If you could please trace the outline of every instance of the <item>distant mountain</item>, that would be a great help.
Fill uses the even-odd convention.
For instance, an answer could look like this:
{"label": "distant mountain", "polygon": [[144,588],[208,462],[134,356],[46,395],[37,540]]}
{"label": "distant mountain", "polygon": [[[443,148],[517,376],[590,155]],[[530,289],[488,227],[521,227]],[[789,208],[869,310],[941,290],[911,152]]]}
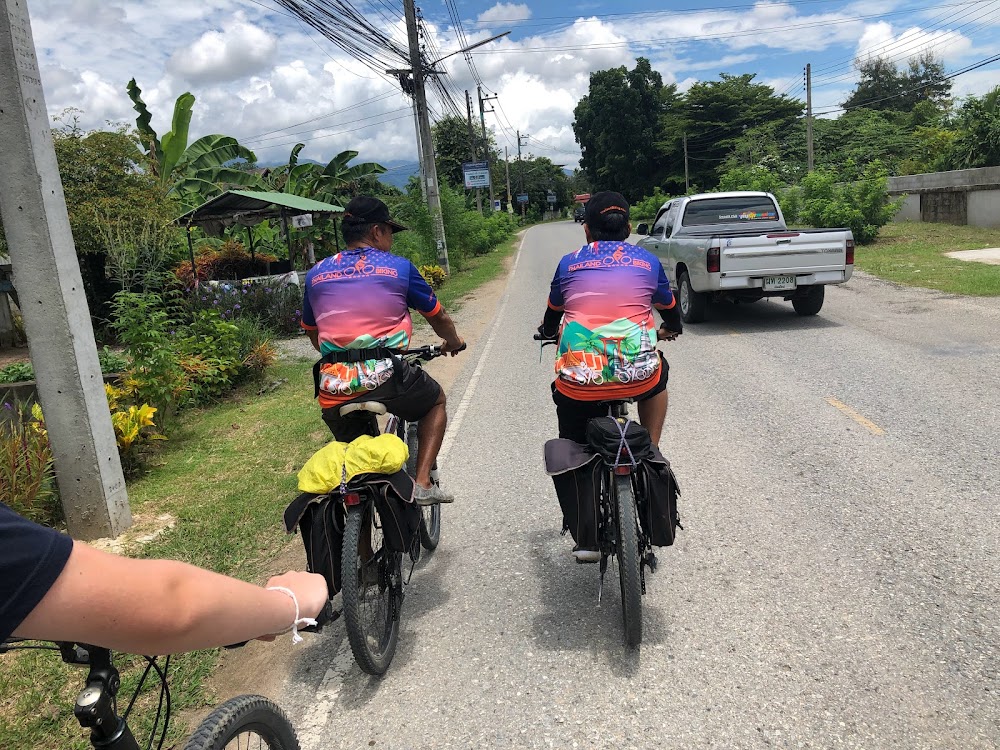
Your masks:
{"label": "distant mountain", "polygon": [[415,161],[399,160],[385,161],[381,161],[377,159],[370,159],[370,161],[375,161],[386,167],[387,172],[379,176],[379,180],[383,183],[404,190],[411,176],[419,174],[419,163]]}

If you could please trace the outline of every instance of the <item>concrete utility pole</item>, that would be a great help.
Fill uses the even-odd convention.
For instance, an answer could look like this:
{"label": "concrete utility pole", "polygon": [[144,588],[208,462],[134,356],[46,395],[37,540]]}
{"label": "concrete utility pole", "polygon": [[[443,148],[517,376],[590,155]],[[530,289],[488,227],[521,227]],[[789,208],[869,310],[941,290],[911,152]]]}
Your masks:
{"label": "concrete utility pole", "polygon": [[132,523],[120,460],[103,384],[89,308],[86,299],[52,141],[28,13],[25,0],[0,0],[0,171],[4,176],[4,189],[0,191],[0,208],[29,343],[29,350],[38,385],[38,394],[52,446],[60,496],[71,535],[84,540],[118,535]]}
{"label": "concrete utility pole", "polygon": [[683,135],[684,163],[685,183],[686,192],[690,191],[689,174],[688,147],[687,135],[685,131]]}
{"label": "concrete utility pole", "polygon": [[807,114],[806,118],[807,130],[807,163],[809,172],[814,171],[813,122],[811,98],[811,64],[807,64],[805,72],[805,77],[807,101]]}
{"label": "concrete utility pole", "polygon": [[[519,183],[519,193],[524,194],[524,174],[522,156],[522,138],[528,138],[526,133],[523,137],[519,131],[517,131],[518,147]],[[525,212],[525,203],[520,203],[522,219],[524,218]]]}
{"label": "concrete utility pole", "polygon": [[509,163],[509,158],[508,147],[505,145],[505,167],[506,179],[507,197],[508,213],[512,214],[514,213],[512,200],[511,187]]}
{"label": "concrete utility pole", "polygon": [[[469,90],[466,90],[467,113],[469,137],[470,149],[470,161],[476,161],[476,152],[474,131],[472,121],[472,113],[471,96]],[[481,215],[483,214],[481,188],[476,188],[476,199],[477,209]]]}
{"label": "concrete utility pole", "polygon": [[[486,161],[490,170],[490,183],[489,187],[490,195],[490,206],[492,211],[494,206],[495,196],[492,175],[492,157],[485,121],[485,112],[484,103],[497,98],[496,96],[486,97],[482,97],[482,87],[477,85],[477,91],[482,131],[483,147]],[[494,112],[491,108],[490,112]]]}
{"label": "concrete utility pole", "polygon": [[408,35],[410,58],[414,88],[414,97],[417,113],[420,152],[423,180],[426,186],[428,208],[431,216],[437,251],[438,262],[447,274],[450,270],[438,181],[424,82],[424,71],[420,50],[419,37],[414,0],[403,0]]}

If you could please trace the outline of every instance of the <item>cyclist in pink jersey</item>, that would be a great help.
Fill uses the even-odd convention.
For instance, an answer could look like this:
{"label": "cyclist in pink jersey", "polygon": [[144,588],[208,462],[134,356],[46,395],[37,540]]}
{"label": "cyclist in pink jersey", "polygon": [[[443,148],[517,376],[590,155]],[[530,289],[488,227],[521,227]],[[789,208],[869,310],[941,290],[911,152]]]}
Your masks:
{"label": "cyclist in pink jersey", "polygon": [[415,482],[415,500],[423,506],[454,500],[431,481],[431,472],[442,444],[447,422],[445,394],[437,382],[420,367],[403,362],[396,354],[409,348],[412,332],[411,308],[421,313],[442,341],[443,352],[454,355],[465,346],[453,322],[413,263],[390,252],[394,233],[407,228],[391,219],[386,205],[376,197],[358,196],[347,205],[341,227],[347,249],[316,264],[306,275],[302,325],[322,357],[315,369],[316,391],[325,421],[337,439],[347,443],[365,432],[368,418],[355,415],[340,416],[340,407],[353,401],[376,401],[385,404],[389,412],[418,425],[419,449]]}

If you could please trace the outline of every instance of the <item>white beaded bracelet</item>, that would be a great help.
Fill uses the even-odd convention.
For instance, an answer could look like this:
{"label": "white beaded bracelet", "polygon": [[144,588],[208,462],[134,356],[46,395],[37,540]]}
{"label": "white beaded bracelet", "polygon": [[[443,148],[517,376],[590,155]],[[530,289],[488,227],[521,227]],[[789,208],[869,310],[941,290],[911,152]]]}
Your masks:
{"label": "white beaded bracelet", "polygon": [[313,626],[317,625],[317,621],[313,618],[300,618],[300,610],[296,595],[292,590],[284,587],[268,587],[268,590],[278,591],[290,597],[294,603],[295,609],[295,618],[291,628],[293,645],[300,643],[304,640],[298,633],[298,627],[303,626]]}

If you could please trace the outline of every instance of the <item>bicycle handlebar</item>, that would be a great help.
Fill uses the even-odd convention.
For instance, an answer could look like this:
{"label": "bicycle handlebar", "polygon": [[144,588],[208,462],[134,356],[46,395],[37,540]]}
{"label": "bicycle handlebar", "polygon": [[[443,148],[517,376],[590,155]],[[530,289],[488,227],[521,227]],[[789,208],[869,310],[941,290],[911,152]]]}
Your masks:
{"label": "bicycle handlebar", "polygon": [[[341,615],[341,610],[334,610],[332,602],[328,600],[316,618],[317,622],[316,626],[307,626],[299,629],[300,632],[320,633],[325,625],[337,620]],[[244,647],[250,641],[245,641],[228,645],[223,648],[232,650]]]}
{"label": "bicycle handlebar", "polygon": [[400,353],[399,356],[410,361],[430,361],[438,357],[448,354],[455,354],[467,350],[467,344],[463,343],[461,347],[453,352],[444,352],[441,346],[433,345],[412,349]]}

